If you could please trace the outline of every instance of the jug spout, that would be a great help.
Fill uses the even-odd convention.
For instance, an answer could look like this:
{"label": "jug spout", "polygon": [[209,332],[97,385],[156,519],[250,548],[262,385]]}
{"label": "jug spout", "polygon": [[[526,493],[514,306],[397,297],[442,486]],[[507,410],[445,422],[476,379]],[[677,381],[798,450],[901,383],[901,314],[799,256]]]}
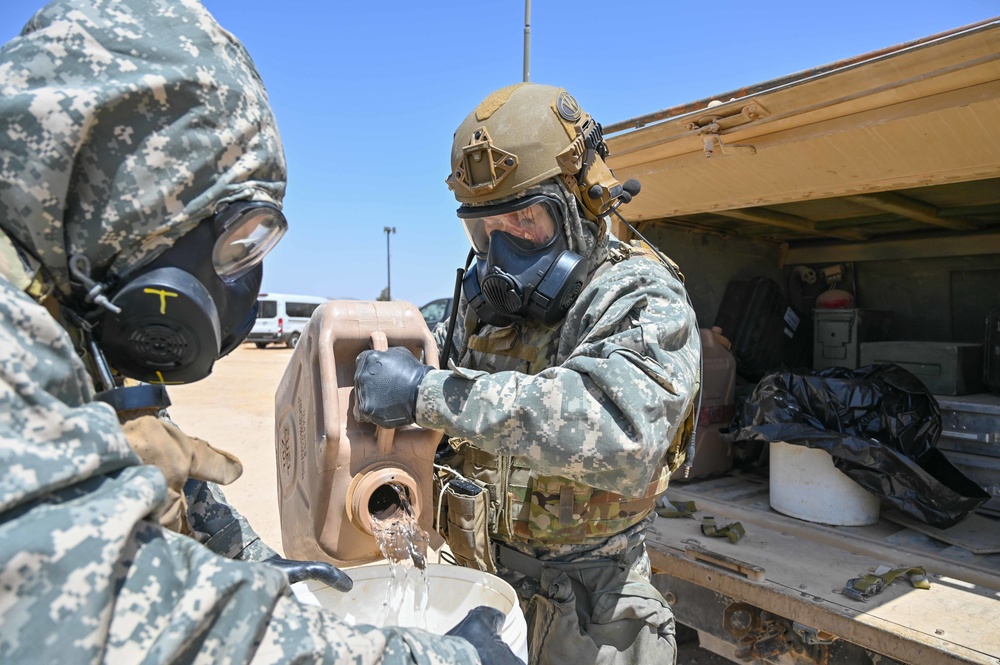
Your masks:
{"label": "jug spout", "polygon": [[330,301],[317,308],[303,332],[276,393],[275,439],[282,541],[285,557],[325,560],[343,567],[372,562],[383,557],[372,533],[372,517],[397,509],[405,498],[422,529],[431,531],[433,460],[443,432],[410,426],[386,430],[353,418],[353,382],[356,356],[365,349],[404,346],[429,366],[437,367],[437,346],[417,307],[403,301]]}
{"label": "jug spout", "polygon": [[400,510],[409,510],[415,516],[420,515],[427,498],[412,475],[400,467],[386,466],[361,473],[354,477],[348,490],[346,503],[350,520],[362,532],[370,536],[374,535],[372,518],[383,520],[390,517]]}

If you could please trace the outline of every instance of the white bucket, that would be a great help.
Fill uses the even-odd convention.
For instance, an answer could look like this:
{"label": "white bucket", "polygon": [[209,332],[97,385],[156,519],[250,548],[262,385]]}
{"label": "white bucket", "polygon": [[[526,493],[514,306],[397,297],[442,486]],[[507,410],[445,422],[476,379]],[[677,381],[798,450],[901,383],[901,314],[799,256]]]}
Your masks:
{"label": "white bucket", "polygon": [[840,526],[861,526],[876,523],[879,517],[879,500],[834,466],[832,457],[825,450],[781,442],[771,442],[769,455],[770,465],[770,506],[777,511],[802,520]]}
{"label": "white bucket", "polygon": [[[527,627],[514,590],[508,583],[495,575],[455,565],[441,564],[428,564],[429,592],[428,606],[422,617],[414,616],[412,592],[406,594],[396,625],[421,628],[442,635],[459,623],[471,609],[483,605],[494,607],[505,614],[505,620],[500,632],[500,637],[518,657],[527,663]],[[353,589],[345,594],[313,581],[292,585],[292,589],[299,601],[324,607],[346,622],[355,625],[378,625],[382,622],[383,606],[390,576],[388,565],[380,564],[346,569],[354,583]]]}

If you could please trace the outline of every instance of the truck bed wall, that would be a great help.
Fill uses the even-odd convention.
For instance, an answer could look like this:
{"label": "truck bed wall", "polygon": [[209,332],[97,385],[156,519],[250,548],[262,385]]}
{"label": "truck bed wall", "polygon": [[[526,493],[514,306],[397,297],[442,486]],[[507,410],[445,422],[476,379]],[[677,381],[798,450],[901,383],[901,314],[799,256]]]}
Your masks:
{"label": "truck bed wall", "polygon": [[[983,343],[986,311],[1000,304],[1000,255],[977,256],[910,260],[906,259],[844,263],[846,288],[854,293],[859,307],[893,311],[892,337],[900,340],[966,342]],[[782,250],[779,245],[686,230],[673,229],[660,225],[646,225],[641,231],[645,237],[680,265],[701,326],[710,327],[715,320],[728,281],[763,276],[773,278],[797,305],[795,293],[789,293],[794,266],[781,267]],[[804,318],[809,316],[809,311],[802,311]],[[808,266],[817,270],[824,265]]]}

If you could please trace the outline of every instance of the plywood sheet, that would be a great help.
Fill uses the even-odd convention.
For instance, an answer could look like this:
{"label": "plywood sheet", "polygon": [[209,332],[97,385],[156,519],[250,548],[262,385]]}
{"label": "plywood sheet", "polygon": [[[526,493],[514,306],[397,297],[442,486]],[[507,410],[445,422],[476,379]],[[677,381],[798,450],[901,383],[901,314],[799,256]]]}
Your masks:
{"label": "plywood sheet", "polygon": [[984,516],[974,514],[956,526],[946,529],[940,529],[916,521],[896,513],[887,513],[882,516],[890,521],[949,544],[957,546],[976,554],[995,554],[1000,553],[1000,521]]}

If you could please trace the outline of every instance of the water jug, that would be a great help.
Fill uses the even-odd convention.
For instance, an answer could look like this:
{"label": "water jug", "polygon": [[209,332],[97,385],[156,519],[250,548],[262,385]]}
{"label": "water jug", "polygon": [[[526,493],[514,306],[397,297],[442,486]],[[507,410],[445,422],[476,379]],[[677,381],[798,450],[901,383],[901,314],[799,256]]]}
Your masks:
{"label": "water jug", "polygon": [[329,561],[344,568],[382,559],[372,531],[371,516],[386,516],[401,507],[400,487],[423,529],[431,533],[433,459],[443,432],[412,426],[386,429],[355,421],[353,386],[356,356],[365,349],[404,346],[427,365],[437,368],[438,354],[436,343],[416,306],[403,301],[370,301],[332,300],[318,307],[305,327],[278,388],[275,401],[275,444],[283,554],[290,558]]}

